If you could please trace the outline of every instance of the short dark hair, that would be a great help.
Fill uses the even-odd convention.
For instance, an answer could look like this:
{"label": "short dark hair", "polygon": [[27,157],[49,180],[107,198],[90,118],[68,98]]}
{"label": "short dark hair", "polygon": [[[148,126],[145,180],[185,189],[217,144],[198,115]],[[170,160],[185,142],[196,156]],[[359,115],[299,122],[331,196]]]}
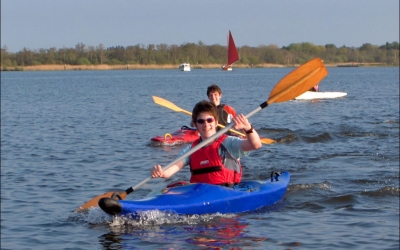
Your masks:
{"label": "short dark hair", "polygon": [[222,91],[219,86],[218,86],[214,84],[212,85],[210,85],[207,89],[207,96],[209,96],[209,94],[216,91],[217,92],[221,95],[222,93]]}
{"label": "short dark hair", "polygon": [[192,112],[192,119],[193,123],[195,123],[197,122],[197,118],[199,114],[204,112],[209,114],[209,115],[213,116],[216,121],[218,121],[218,116],[217,107],[211,102],[204,100],[202,100],[195,105]]}

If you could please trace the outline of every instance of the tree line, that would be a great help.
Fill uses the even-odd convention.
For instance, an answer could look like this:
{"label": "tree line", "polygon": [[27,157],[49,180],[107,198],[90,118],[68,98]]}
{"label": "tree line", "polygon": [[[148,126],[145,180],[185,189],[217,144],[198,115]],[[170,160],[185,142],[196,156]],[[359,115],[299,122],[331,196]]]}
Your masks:
{"label": "tree line", "polygon": [[[200,41],[196,43],[185,43],[181,45],[153,44],[146,45],[140,44],[132,46],[118,46],[105,48],[103,44],[96,46],[88,46],[82,43],[76,44],[74,48],[64,48],[34,49],[25,48],[15,53],[9,52],[6,45],[1,48],[1,67],[16,67],[21,66],[65,64],[72,65],[96,65],[100,64],[117,65],[158,65],[179,64],[185,62],[193,64],[226,64],[227,52],[227,47],[218,44],[206,45]],[[315,57],[319,57],[326,63],[378,63],[392,65],[399,65],[399,42],[387,43],[381,46],[365,43],[359,48],[342,46],[338,47],[333,44],[317,45],[307,42],[295,43],[280,48],[276,45],[261,45],[257,47],[243,46],[238,48],[241,60],[236,63],[253,65],[262,64],[276,64],[287,65],[302,64]]]}

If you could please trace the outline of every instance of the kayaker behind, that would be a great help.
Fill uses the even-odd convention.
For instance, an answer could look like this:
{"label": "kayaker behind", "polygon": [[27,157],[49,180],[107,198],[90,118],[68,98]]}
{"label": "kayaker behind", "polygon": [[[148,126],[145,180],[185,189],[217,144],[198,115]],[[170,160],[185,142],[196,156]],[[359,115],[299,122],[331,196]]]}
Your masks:
{"label": "kayaker behind", "polygon": [[[213,84],[214,85],[210,85],[207,89],[207,96],[210,101],[211,102],[217,107],[218,117],[218,121],[220,125],[227,126],[232,120],[232,118],[236,116],[236,112],[234,108],[226,104],[222,104],[221,101],[222,96],[222,92],[221,88],[217,85]],[[195,126],[192,120],[190,126],[195,127]],[[227,134],[234,135],[229,132],[227,132]],[[217,127],[217,131],[221,128]]]}
{"label": "kayaker behind", "polygon": [[[262,147],[261,141],[259,135],[254,129],[252,125],[244,115],[241,114],[232,118],[235,130],[243,130],[246,135],[246,139],[242,139],[237,137],[224,134],[215,140],[179,162],[164,171],[160,165],[155,165],[150,171],[152,178],[168,178],[180,170],[185,166],[189,165],[191,172],[190,183],[207,183],[228,186],[232,186],[236,183],[240,182],[242,174],[242,168],[240,162],[240,157],[249,155],[250,151],[258,149]],[[203,140],[213,136],[216,132],[218,120],[218,114],[216,106],[212,103],[204,100],[195,105],[192,114],[192,121],[200,134],[200,138],[190,145],[181,150],[180,155],[184,154]]]}

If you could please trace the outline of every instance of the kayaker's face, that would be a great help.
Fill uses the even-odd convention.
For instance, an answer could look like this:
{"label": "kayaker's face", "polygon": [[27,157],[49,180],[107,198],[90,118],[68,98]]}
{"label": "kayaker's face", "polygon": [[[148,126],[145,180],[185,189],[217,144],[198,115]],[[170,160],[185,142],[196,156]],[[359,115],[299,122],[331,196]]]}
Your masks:
{"label": "kayaker's face", "polygon": [[220,101],[222,96],[222,94],[220,94],[216,91],[209,93],[208,97],[210,101],[211,102],[217,106],[220,105]]}
{"label": "kayaker's face", "polygon": [[216,129],[217,123],[216,119],[211,115],[203,112],[204,113],[200,113],[197,117],[196,123],[196,127],[199,132],[201,137],[203,140],[210,137],[216,133]]}

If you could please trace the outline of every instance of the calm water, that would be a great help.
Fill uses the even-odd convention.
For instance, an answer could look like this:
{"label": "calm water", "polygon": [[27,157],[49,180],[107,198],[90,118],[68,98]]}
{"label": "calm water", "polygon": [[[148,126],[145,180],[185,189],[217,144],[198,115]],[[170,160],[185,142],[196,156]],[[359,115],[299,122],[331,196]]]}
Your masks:
{"label": "calm water", "polygon": [[[293,69],[238,69],[232,72],[223,72],[219,70],[194,70],[190,73],[176,70],[123,71],[23,72],[1,72],[1,249],[217,249],[399,249],[399,68],[328,68],[329,74],[320,84],[320,91],[337,91],[349,93],[345,98],[313,101],[294,101],[272,104],[249,119],[262,136],[276,139],[278,143],[266,146],[242,160],[246,166],[244,179],[266,179],[272,170],[287,170],[292,174],[291,183],[284,199],[276,205],[246,214],[232,215],[178,216],[152,212],[138,221],[121,220],[114,221],[97,207],[86,213],[76,213],[72,211],[95,196],[111,190],[125,190],[148,177],[150,168],[157,163],[165,165],[174,160],[182,146],[167,148],[149,146],[149,137],[172,132],[189,123],[190,117],[153,104],[152,95],[162,97],[189,111],[198,100],[206,99],[206,86],[216,82],[223,90],[223,101],[233,106],[240,113],[248,114],[268,98],[270,92],[278,81]],[[161,189],[170,182],[188,179],[189,171],[185,169],[169,180],[151,180],[136,192],[129,195],[128,199],[142,197],[152,191]]]}

